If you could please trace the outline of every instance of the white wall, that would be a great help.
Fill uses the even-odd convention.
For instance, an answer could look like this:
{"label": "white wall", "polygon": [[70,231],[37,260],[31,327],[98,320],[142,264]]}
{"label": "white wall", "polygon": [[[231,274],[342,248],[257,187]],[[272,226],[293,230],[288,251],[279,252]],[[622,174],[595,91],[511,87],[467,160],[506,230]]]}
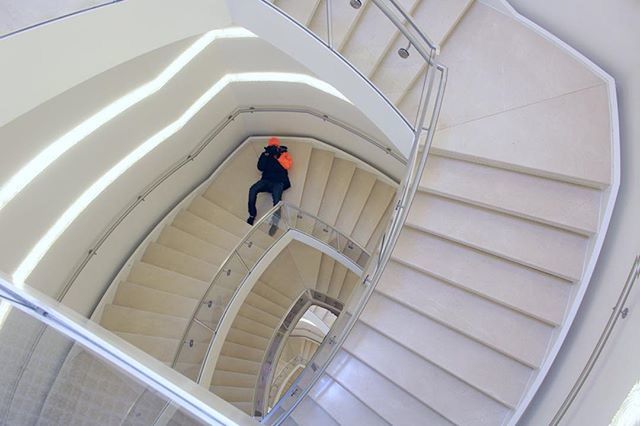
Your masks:
{"label": "white wall", "polygon": [[[622,171],[621,185],[617,203],[604,246],[589,288],[573,326],[555,363],[537,395],[520,424],[535,425],[548,424],[572,386],[590,354],[611,312],[636,254],[640,252],[640,173],[638,166],[640,162],[640,39],[640,2],[633,0],[621,0],[614,2],[603,0],[511,0],[512,5],[525,16],[547,29],[591,59],[616,79],[620,111]],[[629,300],[630,316],[620,322],[608,346],[583,390],[565,418],[562,424],[581,425],[603,425],[608,423],[634,383],[640,379],[640,340],[637,333],[640,328],[640,290],[636,289]]]}
{"label": "white wall", "polygon": [[230,19],[225,0],[186,0],[178,2],[170,0],[137,0],[118,3],[14,35],[0,42],[0,57],[2,61],[2,77],[0,81],[0,90],[3,100],[0,104],[0,127],[26,112],[70,88],[113,67],[170,43],[216,28],[230,26]]}
{"label": "white wall", "polygon": [[0,4],[0,36],[36,25],[46,21],[77,12],[81,10],[110,3],[114,0],[57,0],[54,2],[50,2],[35,0],[3,0]]}

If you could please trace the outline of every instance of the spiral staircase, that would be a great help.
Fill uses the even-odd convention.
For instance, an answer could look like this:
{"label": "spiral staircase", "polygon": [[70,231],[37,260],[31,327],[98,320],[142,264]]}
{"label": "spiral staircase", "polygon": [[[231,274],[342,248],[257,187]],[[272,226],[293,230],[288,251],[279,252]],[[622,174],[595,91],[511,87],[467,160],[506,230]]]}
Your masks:
{"label": "spiral staircase", "polygon": [[[440,61],[449,67],[449,85],[433,145],[409,213],[386,269],[359,319],[326,370],[283,424],[293,425],[420,424],[502,425],[517,420],[542,381],[573,319],[606,228],[603,221],[613,182],[611,128],[606,82],[576,58],[507,13],[473,0],[405,0],[398,2],[437,46]],[[318,302],[309,309],[329,330],[362,278],[336,257],[295,239],[280,250],[238,301],[237,286],[212,285],[233,251],[249,243],[245,256],[257,265],[274,245],[274,237],[258,228],[247,241],[246,189],[260,177],[254,165],[267,139],[253,136],[243,142],[213,175],[208,186],[194,192],[147,238],[115,280],[92,317],[98,324],[252,416],[258,412],[256,391],[278,329],[290,318],[297,301],[310,290],[333,302],[334,313]],[[371,254],[377,250],[392,213],[397,183],[372,166],[347,153],[316,140],[282,136],[295,161],[290,173],[292,185],[283,200],[333,228]],[[324,0],[274,0],[272,4],[331,45],[407,117],[416,115],[427,66],[373,2],[333,1],[330,9]],[[276,351],[266,399],[272,408],[311,363],[317,349],[327,342],[307,331],[290,334]],[[81,374],[111,377],[76,351],[69,355],[44,404],[43,412],[54,409],[57,393],[67,393]],[[214,333],[221,351],[212,357],[206,334],[185,339],[196,312],[208,308],[203,326]],[[299,217],[295,228],[310,235],[322,234],[317,222]],[[170,411],[167,424],[189,424],[193,421]],[[260,215],[272,208],[269,196],[259,198]],[[113,418],[125,423],[133,409],[128,406]],[[58,419],[71,423],[81,403]],[[205,362],[211,365],[210,381],[201,382]],[[144,390],[132,393],[136,405],[145,403]],[[225,319],[227,305],[237,304],[237,315]],[[78,400],[100,398],[89,393],[77,395]],[[145,421],[157,420],[157,410],[151,410]],[[333,24],[330,36],[326,24],[329,10]]]}

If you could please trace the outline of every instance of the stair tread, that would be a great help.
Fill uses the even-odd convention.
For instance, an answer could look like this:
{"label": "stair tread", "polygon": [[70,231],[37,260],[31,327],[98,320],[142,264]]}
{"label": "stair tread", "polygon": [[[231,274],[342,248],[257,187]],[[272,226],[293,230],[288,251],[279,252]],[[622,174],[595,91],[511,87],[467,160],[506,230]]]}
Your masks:
{"label": "stair tread", "polygon": [[[469,248],[425,233],[404,227],[393,253],[393,259],[399,263],[420,269],[435,277],[513,308],[549,323],[558,324],[562,323],[566,303],[571,293],[571,287],[568,282],[555,277]],[[429,253],[429,256],[421,256],[421,253]],[[545,300],[544,304],[537,303],[540,300]]]}
{"label": "stair tread", "polygon": [[190,318],[199,300],[193,298],[189,298],[129,282],[122,282],[118,287],[112,304],[117,305],[130,307],[131,308],[175,316],[185,318]]}
{"label": "stair tread", "polygon": [[186,275],[148,263],[140,261],[134,264],[128,277],[127,281],[162,291],[168,292],[191,298],[200,298],[210,283],[196,279]]}
{"label": "stair tread", "polygon": [[435,155],[431,155],[420,184],[420,190],[432,193],[490,208],[587,235],[596,233],[599,217],[600,192],[591,188],[526,174],[500,168]]}
{"label": "stair tread", "polygon": [[408,225],[504,258],[560,277],[567,280],[577,281],[581,276],[589,239],[584,236],[521,218],[429,194],[417,193],[407,219]]}

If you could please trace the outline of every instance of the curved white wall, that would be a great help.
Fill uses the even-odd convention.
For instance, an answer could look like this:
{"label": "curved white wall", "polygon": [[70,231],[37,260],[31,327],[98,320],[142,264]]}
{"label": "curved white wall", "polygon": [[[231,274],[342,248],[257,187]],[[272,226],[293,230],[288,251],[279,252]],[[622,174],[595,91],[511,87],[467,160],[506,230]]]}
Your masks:
{"label": "curved white wall", "polygon": [[[0,269],[12,274],[35,245],[72,203],[93,183],[142,143],[175,120],[218,80],[229,73],[269,71],[312,75],[305,67],[258,37],[216,40],[200,53],[158,91],[134,105],[88,135],[51,164],[0,211],[0,231],[8,243],[0,245]],[[352,104],[314,87],[299,83],[251,82],[229,84],[181,129],[149,153],[104,190],[71,225],[56,242],[26,281],[49,295],[56,295],[86,251],[118,214],[146,187],[163,172],[200,144],[213,128],[238,107],[255,106],[282,106],[307,107],[340,118],[391,147],[389,140]],[[110,238],[78,279],[65,303],[86,314],[114,273],[152,226],[178,201],[214,170],[239,142],[254,134],[306,135],[318,138],[345,149],[399,178],[402,170],[401,164],[376,148],[340,128],[307,113],[250,113],[239,117],[194,161],[166,181],[134,211]],[[55,140],[105,106],[154,78],[200,36],[193,36],[153,51],[96,76],[47,101],[0,128],[0,138],[4,143],[0,170],[0,181],[4,184],[32,158]],[[30,82],[20,80],[22,88]],[[9,143],[20,139],[20,144]]]}

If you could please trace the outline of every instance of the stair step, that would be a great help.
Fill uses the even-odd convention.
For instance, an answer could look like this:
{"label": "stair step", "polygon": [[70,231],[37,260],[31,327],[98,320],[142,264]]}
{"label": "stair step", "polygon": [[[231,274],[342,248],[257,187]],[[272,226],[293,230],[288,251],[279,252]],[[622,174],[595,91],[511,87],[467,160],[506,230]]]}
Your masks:
{"label": "stair step", "polygon": [[[568,282],[554,276],[525,267],[419,231],[405,227],[402,232],[394,250],[393,259],[400,263],[422,270],[432,276],[515,309],[551,324],[560,324],[563,320],[566,304],[570,296],[572,289]],[[422,253],[430,253],[423,257]],[[538,302],[545,299],[543,304]]]}
{"label": "stair step", "polygon": [[361,214],[351,234],[352,239],[362,246],[366,246],[375,230],[388,209],[395,195],[395,189],[378,179],[371,191],[363,210],[367,214]]}
{"label": "stair step", "polygon": [[198,303],[198,299],[189,298],[128,282],[122,282],[118,287],[115,297],[112,303],[115,305],[125,306],[131,308],[184,318],[190,318],[194,312],[194,310]]}
{"label": "stair step", "polygon": [[321,260],[316,287],[317,291],[324,294],[328,294],[334,267],[336,262],[332,258],[328,256],[323,254]]}
{"label": "stair step", "polygon": [[296,265],[288,250],[283,250],[273,262],[267,270],[261,275],[261,281],[273,289],[293,300],[298,298],[300,294],[304,289],[301,278],[297,272]]}
{"label": "stair step", "polygon": [[380,425],[380,426],[389,424],[361,401],[352,394],[345,388],[326,375],[323,375],[310,392],[309,396],[333,418],[340,424],[349,424]]}
{"label": "stair step", "polygon": [[287,248],[296,266],[296,268],[300,275],[302,281],[308,289],[315,287],[318,279],[318,274],[322,257],[322,253],[316,249],[294,239]]}
{"label": "stair step", "polygon": [[196,299],[200,298],[207,288],[209,283],[195,279],[186,275],[144,262],[136,262],[133,266],[129,275],[127,281],[154,289],[179,295],[190,298]]}
{"label": "stair step", "polygon": [[201,260],[189,255],[157,243],[151,243],[146,249],[142,259],[145,262],[186,275],[201,281],[210,282],[214,275],[218,271],[218,266]]}
{"label": "stair step", "polygon": [[321,205],[322,200],[334,159],[332,152],[317,149],[313,149],[306,177],[304,190],[301,203],[301,209],[313,215],[317,215]]}
{"label": "stair step", "polygon": [[[218,173],[216,177],[203,195],[208,200],[218,205],[241,220],[247,216],[246,195],[251,185],[260,179],[261,174],[257,169],[258,154],[254,150],[250,143],[245,145],[236,151],[233,157],[233,163],[225,165]],[[238,194],[246,194],[240,198]],[[238,173],[239,169],[243,172]]]}
{"label": "stair step", "polygon": [[[333,45],[336,50],[341,51],[352,32],[357,28],[357,20],[362,17],[362,12],[369,6],[368,2],[364,2],[363,7],[355,9],[347,2],[339,1],[332,3],[332,14],[331,19],[332,25]],[[318,8],[318,9],[313,19],[308,26],[311,31],[319,35],[326,40],[327,24],[326,17],[327,19],[326,8]]]}
{"label": "stair step", "polygon": [[435,155],[431,155],[421,181],[421,190],[454,199],[490,208],[586,235],[592,235],[597,231],[601,193],[595,189],[489,166]]}
{"label": "stair step", "polygon": [[250,387],[255,387],[257,376],[251,374],[247,374],[231,371],[226,371],[216,368],[213,378],[212,382],[214,386],[227,386]]}
{"label": "stair step", "polygon": [[[280,306],[285,310],[289,308],[292,303],[292,299],[291,299],[272,288],[265,283],[260,281],[253,287],[252,291],[266,299],[270,300]],[[291,244],[292,244],[296,241],[294,240]]]}
{"label": "stair step", "polygon": [[221,355],[218,360],[216,366],[216,370],[220,369],[221,370],[232,372],[237,372],[249,375],[250,374],[255,376],[259,373],[260,369],[260,363],[258,363],[238,358],[223,356],[225,355]]}
{"label": "stair step", "polygon": [[180,339],[172,339],[154,336],[141,335],[122,332],[115,332],[115,334],[157,359],[161,361],[169,363],[173,361],[174,357],[179,345]]}
{"label": "stair step", "polygon": [[201,196],[197,196],[188,207],[188,211],[218,227],[223,229],[239,238],[243,238],[250,229],[251,227],[244,221],[213,202]]}
{"label": "stair step", "polygon": [[[381,88],[394,104],[398,104],[413,82],[423,76],[426,65],[425,60],[415,51],[407,58],[401,58],[397,53],[399,48],[406,48],[407,44],[406,37],[397,37],[381,62],[372,78],[374,84]],[[412,14],[414,21],[437,46],[441,47],[452,30],[474,1],[467,0],[448,0],[444,1],[420,1]],[[415,117],[416,109],[409,117]]]}
{"label": "stair step", "polygon": [[283,10],[297,21],[306,26],[312,18],[316,10],[319,6],[321,2],[320,0],[307,0],[303,1],[297,0],[278,0],[273,3]]}
{"label": "stair step", "polygon": [[452,240],[495,255],[560,277],[572,281],[577,281],[582,274],[583,264],[589,240],[583,236],[524,219],[424,193],[417,193],[407,219],[408,225],[444,238]]}
{"label": "stair step", "polygon": [[229,253],[226,249],[211,244],[191,234],[173,226],[170,225],[164,228],[157,241],[158,243],[184,253],[212,264],[219,265],[225,260]]}
{"label": "stair step", "polygon": [[421,424],[443,426],[452,426],[450,422],[435,411],[358,359],[341,350],[329,366],[326,372],[339,383],[344,383],[352,393],[370,407],[374,408],[377,414],[391,424],[397,424],[416,425]]}
{"label": "stair step", "polygon": [[187,319],[145,311],[138,310],[126,307],[108,304],[104,308],[100,323],[105,328],[112,331],[123,332],[134,334],[139,334],[169,338],[181,338],[187,325]]}
{"label": "stair step", "polygon": [[183,210],[177,215],[172,224],[175,227],[220,248],[225,250],[227,253],[234,249],[237,244],[241,239],[232,233],[194,214],[187,210]]}
{"label": "stair step", "polygon": [[349,186],[335,223],[336,228],[346,235],[350,235],[353,231],[361,215],[369,215],[368,211],[364,210],[365,205],[376,182],[376,176],[361,169],[356,169]]}
{"label": "stair step", "polygon": [[[477,340],[460,333],[435,319],[422,315],[418,312],[395,302],[391,299],[375,295],[371,307],[366,309],[361,318],[363,323],[397,342],[479,390],[508,406],[515,407],[528,382],[532,369],[511,357],[497,351]],[[408,329],[402,320],[411,320],[412,327]],[[481,365],[487,368],[477,368]],[[420,330],[419,334],[414,330]]]}
{"label": "stair step", "polygon": [[[370,328],[358,323],[352,331],[344,347],[349,353],[355,356],[365,363],[455,424],[472,424],[480,418],[487,424],[501,424],[510,412],[509,408],[501,404],[420,357]],[[465,406],[464,411],[460,409],[460,395],[464,395]],[[430,387],[424,384],[431,383]]]}
{"label": "stair step", "polygon": [[246,298],[244,303],[250,305],[256,309],[265,312],[269,314],[275,318],[282,318],[285,313],[286,313],[286,309],[268,299],[265,298],[257,293],[252,291]]}
{"label": "stair step", "polygon": [[336,221],[342,205],[349,189],[350,183],[355,173],[356,167],[352,161],[337,158],[334,159],[329,177],[318,214],[319,218],[330,225],[334,225]]}
{"label": "stair step", "polygon": [[250,403],[253,402],[254,388],[249,388],[226,386],[216,386],[211,386],[211,391],[218,396],[224,399],[229,402],[235,403],[236,402],[246,402]]}
{"label": "stair step", "polygon": [[248,346],[228,341],[224,343],[221,354],[230,357],[238,358],[260,363],[262,362],[264,355],[264,351]]}
{"label": "stair step", "polygon": [[[358,28],[353,31],[349,39],[344,46],[342,53],[360,72],[367,76],[372,74],[397,36],[399,32],[396,26],[377,7],[373,6],[364,10],[358,24]],[[410,13],[414,7],[420,0],[402,0],[398,2],[402,8]]]}
{"label": "stair step", "polygon": [[[394,263],[389,264],[383,276],[384,286],[379,290],[382,294],[408,306],[414,310],[456,330],[531,366],[539,366],[546,353],[548,343],[552,336],[554,327],[475,295],[408,267]],[[376,299],[380,305],[389,306],[384,299]]]}
{"label": "stair step", "polygon": [[263,324],[259,322],[243,316],[239,313],[235,318],[233,323],[233,327],[251,334],[262,337],[268,340],[272,337],[274,329]]}
{"label": "stair step", "polygon": [[[338,297],[339,300],[346,302],[353,291],[360,282],[360,277],[352,272],[348,271]],[[333,315],[326,315],[329,317],[333,317]],[[326,324],[326,320],[324,317],[323,320]],[[327,325],[331,326],[330,324]]]}
{"label": "stair step", "polygon": [[335,262],[327,294],[334,298],[338,298],[348,271],[346,267],[339,263]]}
{"label": "stair step", "polygon": [[271,329],[275,329],[281,323],[281,318],[276,317],[269,313],[256,308],[251,305],[244,303],[240,309],[238,314],[246,318],[250,319],[266,326]]}
{"label": "stair step", "polygon": [[262,336],[256,335],[247,331],[233,327],[230,330],[227,336],[227,341],[240,344],[247,346],[252,347],[259,350],[264,350],[267,346],[270,340]]}
{"label": "stair step", "polygon": [[437,154],[500,167],[507,169],[600,189],[611,183],[610,165],[611,161],[610,145],[601,142],[610,140],[608,98],[606,85],[600,85],[592,88],[581,90],[497,114],[493,114],[438,131],[431,151]]}
{"label": "stair step", "polygon": [[297,409],[292,412],[291,416],[296,423],[302,426],[339,426],[339,423],[319,405],[310,398],[306,396],[298,405]]}

